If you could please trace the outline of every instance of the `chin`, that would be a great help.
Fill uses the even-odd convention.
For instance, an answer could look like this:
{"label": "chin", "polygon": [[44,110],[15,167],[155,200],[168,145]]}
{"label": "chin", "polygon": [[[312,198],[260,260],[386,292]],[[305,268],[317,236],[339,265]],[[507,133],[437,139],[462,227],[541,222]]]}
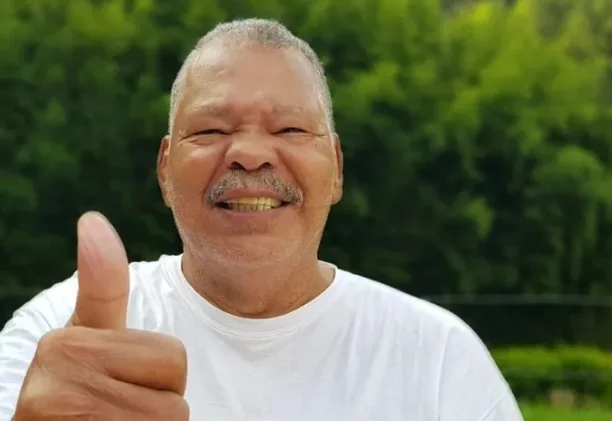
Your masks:
{"label": "chin", "polygon": [[252,269],[263,269],[287,262],[300,257],[299,248],[299,243],[294,241],[287,241],[286,237],[281,239],[277,237],[273,237],[261,235],[247,235],[224,238],[223,240],[206,246],[208,256],[220,264],[229,268],[232,267]]}

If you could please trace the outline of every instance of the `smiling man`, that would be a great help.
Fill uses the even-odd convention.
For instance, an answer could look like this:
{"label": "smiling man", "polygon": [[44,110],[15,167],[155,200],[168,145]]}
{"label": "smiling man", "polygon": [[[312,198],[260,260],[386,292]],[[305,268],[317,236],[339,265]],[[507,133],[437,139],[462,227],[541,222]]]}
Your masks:
{"label": "smiling man", "polygon": [[169,133],[161,142],[157,167],[163,199],[172,211],[184,246],[182,255],[129,264],[118,236],[102,215],[88,213],[78,221],[78,269],[74,276],[44,291],[17,311],[0,334],[0,421],[95,419],[105,420],[324,421],[521,421],[514,397],[482,342],[466,324],[441,308],[318,260],[318,249],[330,207],[342,198],[342,154],[339,140],[334,131],[332,104],[323,69],[311,48],[275,21],[249,19],[220,25],[202,39],[187,58],[173,86]]}

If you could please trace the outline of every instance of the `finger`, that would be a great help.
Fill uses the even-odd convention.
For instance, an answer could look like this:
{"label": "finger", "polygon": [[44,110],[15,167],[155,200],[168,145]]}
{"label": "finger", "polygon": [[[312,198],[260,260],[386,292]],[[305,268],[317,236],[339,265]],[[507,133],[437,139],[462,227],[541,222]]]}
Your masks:
{"label": "finger", "polygon": [[162,420],[185,421],[189,420],[190,409],[185,399],[180,395],[170,391],[150,389],[137,385],[106,378],[97,385],[104,385],[101,390],[96,390],[96,395],[100,396],[109,407],[108,413],[116,413],[116,417],[107,417],[113,419],[131,421],[139,421]]}
{"label": "finger", "polygon": [[100,213],[90,212],[83,215],[78,222],[78,242],[77,259],[78,291],[75,311],[69,325],[103,329],[118,329],[126,327],[127,309],[129,293],[129,279],[128,260],[122,243],[118,235],[110,223]]}
{"label": "finger", "polygon": [[[126,329],[121,331],[107,332],[99,332],[100,338],[100,352],[97,356],[106,355],[100,360],[108,376],[127,383],[137,384],[146,388],[169,391],[181,395],[185,393],[187,377],[187,357],[184,345],[176,338],[158,333]],[[109,346],[115,342],[117,346]]]}
{"label": "finger", "polygon": [[84,375],[83,377],[56,361],[44,369],[55,374],[79,382],[89,382],[91,374],[95,372],[122,382],[141,386],[150,389],[163,390],[183,395],[186,387],[187,373],[187,357],[185,348],[179,340],[173,337],[159,333],[133,329],[105,330],[78,327],[70,329],[59,330],[52,334],[55,338],[47,339],[47,343],[60,348],[59,352],[62,356],[62,361],[66,361]]}
{"label": "finger", "polygon": [[14,420],[53,420],[98,419],[136,421],[167,420],[178,421],[189,421],[189,407],[183,396],[170,391],[153,389],[134,384],[127,383],[105,376],[101,373],[88,373],[84,376],[82,370],[74,372],[66,381],[63,377],[58,377],[46,370],[37,372],[33,379],[30,371],[26,377],[15,412]]}

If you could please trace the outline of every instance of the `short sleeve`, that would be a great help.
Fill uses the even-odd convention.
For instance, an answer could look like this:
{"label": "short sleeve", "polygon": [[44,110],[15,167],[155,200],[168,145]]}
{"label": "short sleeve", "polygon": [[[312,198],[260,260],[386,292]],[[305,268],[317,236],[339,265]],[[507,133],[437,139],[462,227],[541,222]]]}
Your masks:
{"label": "short sleeve", "polygon": [[516,400],[509,390],[488,413],[484,415],[481,421],[516,421],[518,420],[523,421],[523,418],[518,407]]}
{"label": "short sleeve", "polygon": [[448,334],[440,378],[439,393],[439,421],[524,421],[510,388],[485,345],[473,330],[464,324],[452,328]]}
{"label": "short sleeve", "polygon": [[76,280],[71,278],[42,292],[16,311],[11,318],[0,332],[0,421],[10,421],[14,413],[17,401],[25,375],[35,354],[38,342],[43,335],[53,329],[63,327],[72,313],[76,295]]}

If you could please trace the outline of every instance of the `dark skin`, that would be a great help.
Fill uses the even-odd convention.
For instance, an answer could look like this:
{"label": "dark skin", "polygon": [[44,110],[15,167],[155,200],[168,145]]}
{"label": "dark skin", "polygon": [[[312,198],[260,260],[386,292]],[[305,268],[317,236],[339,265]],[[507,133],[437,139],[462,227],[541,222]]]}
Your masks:
{"label": "dark skin", "polygon": [[78,290],[74,312],[64,328],[51,330],[41,338],[22,385],[13,421],[60,421],[94,419],[125,421],[188,421],[190,410],[184,397],[187,375],[187,355],[183,344],[175,338],[159,333],[127,329],[127,312],[130,286],[128,260],[120,238],[105,218],[97,213],[87,213],[79,219],[77,256]]}
{"label": "dark skin", "polygon": [[[192,286],[206,298],[228,312],[249,317],[271,317],[293,310],[321,293],[332,281],[333,272],[318,262],[317,251],[330,206],[340,201],[342,190],[342,157],[339,141],[327,122],[312,66],[296,52],[253,46],[230,48],[220,43],[207,45],[189,73],[178,108],[173,133],[162,140],[157,167],[164,199],[173,211],[184,245],[183,271]],[[188,420],[190,411],[184,396],[188,367],[185,347],[175,338],[157,333],[126,329],[129,288],[128,260],[120,238],[103,216],[88,212],[78,222],[78,293],[74,312],[64,329],[54,329],[41,339],[24,381],[13,419],[17,421],[104,419],[139,421]],[[218,207],[215,201],[233,196],[274,196],[286,204],[278,209],[244,213]]]}
{"label": "dark skin", "polygon": [[[161,141],[158,162],[158,177],[165,203],[172,209],[184,246],[183,270],[189,282],[202,296],[229,313],[247,317],[271,317],[286,313],[311,300],[327,288],[333,279],[333,270],[318,262],[318,249],[330,207],[338,202],[342,194],[342,154],[338,137],[329,126],[314,68],[298,51],[249,44],[236,47],[216,40],[204,47],[188,72],[177,107],[173,131]],[[270,196],[288,200],[281,208],[268,211],[237,214],[208,201],[209,194],[219,183],[236,174],[241,174],[240,188],[227,189],[226,193],[237,197]],[[264,173],[297,196],[284,196],[261,181]]]}

